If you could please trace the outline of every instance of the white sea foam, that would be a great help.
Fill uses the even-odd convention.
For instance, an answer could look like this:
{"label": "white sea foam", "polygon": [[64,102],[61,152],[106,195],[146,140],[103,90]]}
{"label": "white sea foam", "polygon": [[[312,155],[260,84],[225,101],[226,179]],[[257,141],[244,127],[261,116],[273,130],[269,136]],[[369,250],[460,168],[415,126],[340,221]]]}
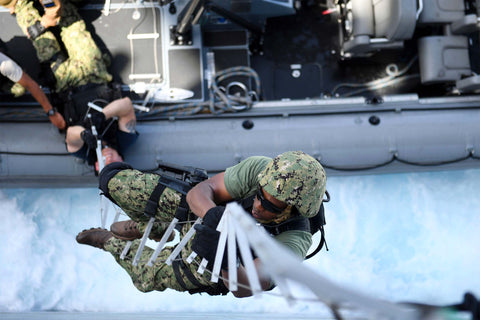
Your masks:
{"label": "white sea foam", "polygon": [[[306,263],[334,281],[378,297],[396,301],[415,301],[435,303],[452,303],[460,301],[464,292],[469,290],[478,296],[480,288],[480,254],[478,250],[480,217],[479,210],[480,170],[430,173],[342,177],[328,178],[328,188],[333,200],[326,205],[328,252],[323,251]],[[261,298],[236,299],[229,295],[225,297],[214,297],[175,292],[171,290],[144,294],[135,289],[127,275],[106,252],[93,248],[76,244],[75,235],[83,229],[100,225],[98,191],[94,189],[0,189],[0,310],[9,312],[54,310],[59,311],[146,312],[168,311],[239,312],[329,313],[320,303],[298,302],[290,308],[275,290]],[[294,292],[308,296],[299,286],[293,286]]]}

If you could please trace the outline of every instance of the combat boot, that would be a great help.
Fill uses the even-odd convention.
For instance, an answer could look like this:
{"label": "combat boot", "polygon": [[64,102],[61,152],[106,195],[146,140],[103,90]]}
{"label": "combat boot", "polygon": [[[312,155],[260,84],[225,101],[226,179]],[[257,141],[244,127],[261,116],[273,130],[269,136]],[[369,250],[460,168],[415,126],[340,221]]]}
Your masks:
{"label": "combat boot", "polygon": [[79,244],[84,244],[92,246],[97,248],[104,249],[105,242],[113,236],[111,232],[105,229],[101,228],[92,228],[88,230],[84,230],[77,235],[76,240]]}
{"label": "combat boot", "polygon": [[133,240],[142,238],[143,235],[137,227],[137,223],[135,221],[131,220],[125,220],[127,221],[122,221],[116,222],[111,225],[110,229],[114,237],[119,239],[131,241]]}
{"label": "combat boot", "polygon": [[[132,220],[127,220],[125,221],[121,221],[113,223],[110,228],[111,232],[115,238],[130,241],[137,239],[141,239],[143,235],[137,227],[137,223]],[[158,235],[153,233],[149,235],[149,238],[157,242],[161,240],[163,234]],[[168,241],[172,241],[174,238],[174,234],[171,234]]]}

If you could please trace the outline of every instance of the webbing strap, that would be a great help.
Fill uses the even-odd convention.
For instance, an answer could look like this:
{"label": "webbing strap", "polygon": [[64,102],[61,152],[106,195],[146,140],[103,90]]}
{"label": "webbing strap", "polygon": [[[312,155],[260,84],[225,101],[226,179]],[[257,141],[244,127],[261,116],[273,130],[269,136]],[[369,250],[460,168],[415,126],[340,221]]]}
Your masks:
{"label": "webbing strap", "polygon": [[192,187],[186,182],[177,179],[173,177],[165,176],[167,175],[161,175],[158,182],[159,183],[183,194],[185,196]]}
{"label": "webbing strap", "polygon": [[[185,222],[189,220],[190,210],[189,212],[189,207],[186,201],[186,196],[182,195],[179,206],[178,206],[176,211],[175,214],[175,218],[176,218],[181,222]],[[180,232],[184,224],[180,223],[176,225],[176,229]]]}
{"label": "webbing strap", "polygon": [[188,209],[188,205],[186,201],[186,195],[191,188],[191,186],[184,182],[176,179],[172,177],[164,176],[160,176],[158,183],[151,195],[145,207],[144,213],[149,217],[153,217],[155,215],[159,200],[161,195],[166,187],[168,187],[182,194],[181,200],[178,208],[175,215],[180,221],[186,221],[187,217]]}
{"label": "webbing strap", "polygon": [[184,281],[180,272],[180,261],[184,262],[181,260],[175,260],[173,261],[172,262],[172,266],[174,273],[176,279],[179,284],[184,290],[188,290],[188,289]]}
{"label": "webbing strap", "polygon": [[181,260],[180,263],[180,265],[184,273],[187,278],[194,286],[199,287],[203,287],[203,285],[199,282],[191,271],[187,266],[183,260]]}
{"label": "webbing strap", "polygon": [[186,277],[196,288],[200,289],[204,287],[206,287],[200,283],[193,274],[189,268],[188,268],[183,260],[174,260],[173,262],[172,260],[172,265],[174,272],[175,276],[181,287],[185,290],[189,290],[186,285],[185,282],[182,277],[180,270],[181,269]]}
{"label": "webbing strap", "polygon": [[[210,295],[226,295],[229,291],[221,281],[213,287],[206,285],[202,285],[196,278],[192,272],[187,266],[183,260],[173,260],[172,263],[174,274],[180,286],[191,294],[200,293],[206,293]],[[186,277],[196,288],[192,289],[188,289],[182,277],[181,270]]]}
{"label": "webbing strap", "polygon": [[135,266],[137,265],[140,259],[142,253],[147,240],[149,236],[155,220],[155,216],[158,205],[159,199],[165,188],[165,186],[159,183],[158,183],[154,190],[151,194],[145,206],[144,210],[144,214],[149,217],[149,221],[143,235],[132,264]]}
{"label": "webbing strap", "polygon": [[185,195],[182,195],[179,205],[175,213],[175,218],[182,222],[187,221],[188,217],[189,206],[188,206]]}
{"label": "webbing strap", "polygon": [[155,216],[158,205],[158,201],[159,201],[161,195],[166,187],[166,186],[159,181],[159,182],[152,193],[151,194],[147,202],[144,210],[144,214],[150,218]]}
{"label": "webbing strap", "polygon": [[319,230],[320,230],[321,234],[321,239],[316,249],[311,253],[305,257],[305,260],[309,259],[319,252],[323,247],[325,245],[327,251],[329,251],[328,246],[325,239],[325,233],[324,228],[322,225]]}
{"label": "webbing strap", "polygon": [[310,224],[308,218],[304,217],[299,217],[297,218],[291,219],[286,221],[286,222],[276,225],[263,225],[263,226],[266,230],[266,231],[275,236],[280,234],[281,233],[292,230],[299,230],[303,231],[310,232]]}
{"label": "webbing strap", "polygon": [[55,73],[62,63],[66,61],[67,59],[67,57],[61,52],[60,52],[56,54],[51,58],[50,57],[50,62],[52,62],[54,63],[52,67],[51,68],[52,72]]}

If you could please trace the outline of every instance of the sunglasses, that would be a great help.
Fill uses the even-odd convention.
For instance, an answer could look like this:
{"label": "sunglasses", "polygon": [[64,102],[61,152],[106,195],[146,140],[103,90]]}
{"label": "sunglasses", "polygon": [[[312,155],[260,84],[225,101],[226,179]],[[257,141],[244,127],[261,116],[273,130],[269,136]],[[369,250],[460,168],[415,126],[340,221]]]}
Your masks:
{"label": "sunglasses", "polygon": [[285,209],[278,208],[278,207],[273,204],[265,198],[261,188],[259,185],[256,196],[259,201],[260,201],[262,207],[266,210],[270,212],[275,214],[279,214],[283,212]]}

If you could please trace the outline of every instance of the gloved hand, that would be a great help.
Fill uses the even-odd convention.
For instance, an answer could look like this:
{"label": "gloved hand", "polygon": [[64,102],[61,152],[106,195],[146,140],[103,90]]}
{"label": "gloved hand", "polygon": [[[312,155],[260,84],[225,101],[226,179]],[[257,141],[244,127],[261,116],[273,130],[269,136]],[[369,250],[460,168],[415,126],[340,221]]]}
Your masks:
{"label": "gloved hand", "polygon": [[46,28],[42,25],[40,21],[36,21],[34,24],[28,27],[27,28],[27,32],[29,36],[32,40],[36,40],[35,39],[46,31]]}
{"label": "gloved hand", "polygon": [[97,145],[97,140],[96,138],[89,129],[85,129],[85,130],[81,132],[80,136],[81,138],[85,143],[89,149],[96,149]]}
{"label": "gloved hand", "polygon": [[[196,234],[192,242],[192,250],[196,252],[201,257],[205,259],[209,262],[207,266],[210,270],[213,268],[220,232],[216,231],[216,228],[223,214],[225,207],[221,206],[217,206],[208,210],[203,219],[203,224],[199,224],[195,225]],[[225,250],[221,268],[226,269],[228,265],[227,251]]]}
{"label": "gloved hand", "polygon": [[103,134],[103,131],[105,127],[106,118],[104,113],[103,112],[93,111],[91,114],[91,124],[95,126],[96,129],[98,134]]}
{"label": "gloved hand", "polygon": [[[194,226],[196,232],[195,236],[192,242],[192,250],[200,256],[208,261],[207,268],[211,270],[213,269],[220,233],[214,229],[208,226],[200,224]],[[222,263],[221,262],[222,269],[228,269],[228,264],[227,249],[224,252]]]}
{"label": "gloved hand", "polygon": [[221,218],[225,210],[225,206],[217,206],[208,210],[203,218],[203,224],[210,227],[214,229],[216,229]]}

